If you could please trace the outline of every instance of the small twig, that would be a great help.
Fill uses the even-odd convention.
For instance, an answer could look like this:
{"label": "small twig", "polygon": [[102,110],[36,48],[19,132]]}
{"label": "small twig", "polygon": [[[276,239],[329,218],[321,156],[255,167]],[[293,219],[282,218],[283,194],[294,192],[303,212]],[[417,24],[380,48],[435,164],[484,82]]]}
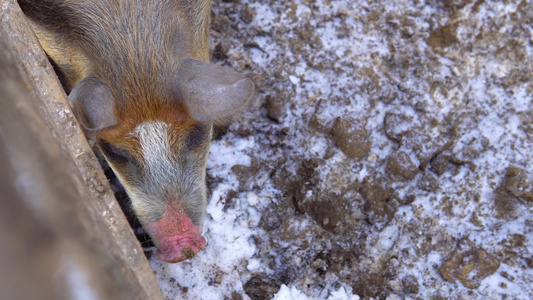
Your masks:
{"label": "small twig", "polygon": [[304,104],[305,105],[307,105],[308,104],[319,96],[321,95],[320,91],[319,93],[317,93],[308,99]]}
{"label": "small twig", "polygon": [[281,144],[284,144],[288,137],[290,132],[290,128],[289,131],[287,131],[286,135],[282,141],[281,140]]}
{"label": "small twig", "polygon": [[356,15],[353,13],[347,11],[341,10],[340,9],[339,13],[351,16],[358,20],[360,20],[360,18]]}

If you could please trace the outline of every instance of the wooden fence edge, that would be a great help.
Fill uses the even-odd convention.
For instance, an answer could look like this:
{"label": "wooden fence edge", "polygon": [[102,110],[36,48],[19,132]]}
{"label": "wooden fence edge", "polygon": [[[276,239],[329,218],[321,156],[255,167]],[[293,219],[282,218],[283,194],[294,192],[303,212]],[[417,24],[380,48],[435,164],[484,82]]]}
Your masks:
{"label": "wooden fence edge", "polygon": [[115,256],[120,257],[137,279],[138,283],[145,292],[148,299],[159,299],[163,298],[152,269],[144,255],[142,248],[136,238],[117,202],[93,151],[89,146],[78,123],[71,110],[64,91],[46,56],[16,1],[10,0],[2,0],[0,7],[0,38],[7,41],[11,46],[20,69],[26,76],[27,82],[38,100],[35,104],[53,137],[61,150],[64,157],[72,160],[77,169],[72,176],[74,181],[85,185],[87,192],[86,199],[79,199],[86,206],[98,230],[103,230],[102,235],[108,235],[113,244],[109,250]]}

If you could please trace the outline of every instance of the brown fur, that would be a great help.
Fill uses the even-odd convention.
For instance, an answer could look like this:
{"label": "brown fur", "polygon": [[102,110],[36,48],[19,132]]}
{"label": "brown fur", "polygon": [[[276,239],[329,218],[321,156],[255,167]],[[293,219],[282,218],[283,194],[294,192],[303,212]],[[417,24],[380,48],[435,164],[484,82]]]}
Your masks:
{"label": "brown fur", "polygon": [[[210,19],[210,0],[19,0],[19,4],[29,19],[44,49],[66,78],[69,100],[90,142],[98,146],[126,189],[139,219],[158,247],[165,248],[163,258],[173,263],[190,257],[179,250],[197,245],[195,252],[200,251],[206,241],[201,235],[207,200],[205,172],[213,124],[233,115],[247,103],[253,93],[253,83],[242,75],[208,64],[208,35]],[[188,236],[177,244],[167,244],[174,239],[157,230],[159,222],[174,224],[172,220],[162,220],[168,207],[184,211],[194,226],[186,227],[199,232],[181,232]],[[177,233],[182,228],[169,228]]]}
{"label": "brown fur", "polygon": [[100,132],[99,138],[109,143],[113,144],[130,152],[139,161],[143,161],[142,155],[138,141],[129,135],[139,123],[153,121],[162,121],[171,125],[171,134],[170,139],[172,144],[181,145],[186,138],[188,132],[192,131],[193,127],[199,123],[188,117],[183,107],[177,104],[163,103],[162,104],[148,110],[126,115],[120,120],[119,125],[111,127]]}
{"label": "brown fur", "polygon": [[[19,3],[34,25],[35,31],[44,49],[52,60],[57,64],[67,79],[68,91],[85,77],[94,76],[110,87],[115,99],[115,116],[119,125],[100,132],[99,137],[106,141],[127,149],[138,159],[142,161],[142,156],[134,139],[125,136],[138,124],[157,119],[173,124],[173,131],[178,132],[196,124],[187,115],[186,110],[172,99],[172,73],[181,57],[189,57],[206,62],[209,62],[208,41],[208,34],[210,19],[210,1],[202,0],[149,1],[141,0],[126,1],[122,0],[38,0],[34,1],[20,0]],[[130,34],[116,34],[117,29]],[[106,62],[99,64],[90,64],[94,62]]]}
{"label": "brown fur", "polygon": [[[34,25],[35,31],[44,49],[50,57],[60,68],[68,80],[68,91],[82,79],[89,76],[95,76],[111,88],[117,101],[117,111],[118,117],[130,111],[132,98],[142,111],[152,108],[153,102],[170,101],[172,72],[183,56],[209,62],[208,41],[208,34],[210,19],[210,0],[176,0],[172,1],[118,0],[20,0],[19,4]],[[105,64],[95,64],[90,62],[105,62]]]}

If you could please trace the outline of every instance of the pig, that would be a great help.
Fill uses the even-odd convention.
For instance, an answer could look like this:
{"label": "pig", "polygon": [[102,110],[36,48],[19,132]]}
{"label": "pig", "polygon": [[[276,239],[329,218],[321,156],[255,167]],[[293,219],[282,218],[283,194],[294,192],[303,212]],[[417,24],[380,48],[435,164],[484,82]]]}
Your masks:
{"label": "pig", "polygon": [[209,64],[209,51],[208,40],[210,24],[211,0],[18,0],[19,5],[29,21],[46,53],[64,78],[64,85],[73,111],[90,143],[101,152],[123,185],[131,200],[131,205],[140,222],[155,243],[159,259],[173,264],[191,258],[204,248],[206,241],[202,235],[207,199],[205,176],[206,166],[214,125],[228,123],[231,117],[246,107],[254,93],[254,84],[248,77],[225,68]]}

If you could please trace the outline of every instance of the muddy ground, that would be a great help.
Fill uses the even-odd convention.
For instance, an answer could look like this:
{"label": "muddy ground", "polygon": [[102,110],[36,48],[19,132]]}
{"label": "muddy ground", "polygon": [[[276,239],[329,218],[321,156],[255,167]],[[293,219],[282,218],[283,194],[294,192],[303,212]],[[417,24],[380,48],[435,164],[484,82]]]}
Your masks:
{"label": "muddy ground", "polygon": [[212,29],[213,62],[251,75],[258,89],[250,109],[229,127],[220,129],[214,142],[208,170],[208,183],[211,193],[206,230],[208,247],[190,262],[170,266],[156,260],[152,247],[146,250],[166,297],[173,298],[268,299],[282,296],[283,285],[310,298],[335,299],[335,291],[368,299],[533,299],[533,125],[533,51],[533,4],[529,1],[514,2],[472,1],[331,1],[215,0]]}

